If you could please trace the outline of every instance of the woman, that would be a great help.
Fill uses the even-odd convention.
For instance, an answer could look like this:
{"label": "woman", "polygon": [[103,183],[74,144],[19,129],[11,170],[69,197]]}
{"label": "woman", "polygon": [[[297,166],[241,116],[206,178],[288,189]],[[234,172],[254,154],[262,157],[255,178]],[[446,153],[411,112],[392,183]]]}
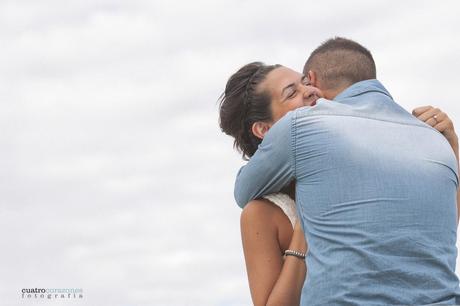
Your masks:
{"label": "woman", "polygon": [[[268,195],[261,199],[251,201],[243,210],[241,216],[241,231],[245,258],[251,294],[254,305],[299,305],[301,291],[306,275],[304,256],[307,251],[307,245],[299,222],[296,217],[293,188],[292,184],[280,193]],[[252,156],[266,133],[274,123],[291,110],[305,106],[314,107],[317,99],[321,96],[321,92],[308,84],[308,80],[301,74],[280,65],[265,65],[257,61],[244,66],[229,78],[220,102],[220,126],[222,131],[235,138],[234,145],[246,159]],[[451,121],[446,114],[435,108],[429,106],[415,109],[413,113],[420,119],[443,133],[453,148],[458,158],[458,141]]]}

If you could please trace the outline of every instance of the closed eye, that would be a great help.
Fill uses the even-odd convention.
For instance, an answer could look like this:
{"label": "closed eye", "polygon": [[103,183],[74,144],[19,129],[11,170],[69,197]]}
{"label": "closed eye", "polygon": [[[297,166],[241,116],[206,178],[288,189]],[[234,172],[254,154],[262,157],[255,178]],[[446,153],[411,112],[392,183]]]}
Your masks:
{"label": "closed eye", "polygon": [[288,96],[289,100],[290,99],[296,96],[297,90],[293,90]]}

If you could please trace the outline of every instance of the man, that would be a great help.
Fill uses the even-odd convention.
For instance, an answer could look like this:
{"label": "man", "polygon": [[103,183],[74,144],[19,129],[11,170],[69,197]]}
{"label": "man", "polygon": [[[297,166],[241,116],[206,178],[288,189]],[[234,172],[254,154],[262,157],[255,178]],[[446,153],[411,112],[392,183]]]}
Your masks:
{"label": "man", "polygon": [[302,291],[301,305],[387,305],[445,303],[454,304],[460,295],[458,278],[455,274],[457,217],[456,196],[458,183],[457,162],[449,144],[442,135],[401,108],[376,78],[375,63],[369,51],[357,43],[347,39],[335,38],[327,41],[313,52],[304,67],[304,74],[308,76],[312,85],[321,89],[326,99],[319,99],[316,106],[301,108],[289,113],[271,127],[255,154],[239,172],[235,187],[235,198],[240,206],[265,194],[276,192],[295,178],[297,208],[309,247],[307,258],[308,275]]}

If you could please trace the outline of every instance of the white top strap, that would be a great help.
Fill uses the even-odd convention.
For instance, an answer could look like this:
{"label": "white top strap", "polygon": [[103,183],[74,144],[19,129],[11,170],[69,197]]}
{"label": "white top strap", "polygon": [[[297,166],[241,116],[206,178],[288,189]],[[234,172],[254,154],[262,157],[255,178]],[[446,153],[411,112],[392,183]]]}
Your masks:
{"label": "white top strap", "polygon": [[266,195],[262,197],[270,201],[281,208],[285,214],[289,219],[293,227],[294,227],[295,223],[297,220],[297,216],[295,203],[287,194],[281,193],[274,193],[267,195]]}

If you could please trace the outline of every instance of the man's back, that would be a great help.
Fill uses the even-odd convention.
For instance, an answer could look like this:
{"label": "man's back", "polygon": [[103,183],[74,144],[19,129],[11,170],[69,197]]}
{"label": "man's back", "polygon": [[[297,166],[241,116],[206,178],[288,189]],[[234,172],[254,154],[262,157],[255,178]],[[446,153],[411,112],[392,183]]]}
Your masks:
{"label": "man's back", "polygon": [[454,273],[456,254],[456,195],[457,181],[455,157],[446,140],[436,131],[417,120],[393,102],[391,98],[382,92],[371,91],[363,85],[364,90],[353,93],[345,92],[337,98],[337,102],[323,101],[315,108],[298,110],[294,117],[296,150],[294,154],[297,185],[297,207],[302,220],[310,250],[307,258],[308,276],[304,286],[302,304],[307,305],[323,304],[331,305],[337,303],[348,305],[355,303],[359,305],[410,304],[447,301],[454,303],[451,299],[458,290],[458,280]]}
{"label": "man's back", "polygon": [[[302,294],[301,305],[348,305],[423,304],[439,302],[455,303],[455,298],[458,294],[458,280],[455,274],[456,246],[456,190],[458,182],[455,157],[448,143],[438,132],[417,120],[397,105],[377,80],[356,83],[338,96],[335,102],[322,100],[314,108],[303,108],[289,114],[273,127],[260,147],[259,152],[240,173],[236,185],[235,194],[240,203],[276,189],[291,178],[297,179],[296,203],[309,246],[307,261],[308,273]],[[266,163],[272,163],[265,171],[257,172],[252,170]],[[273,154],[274,147],[286,147]],[[279,139],[290,134],[290,140]],[[256,188],[258,193],[249,193]]]}

